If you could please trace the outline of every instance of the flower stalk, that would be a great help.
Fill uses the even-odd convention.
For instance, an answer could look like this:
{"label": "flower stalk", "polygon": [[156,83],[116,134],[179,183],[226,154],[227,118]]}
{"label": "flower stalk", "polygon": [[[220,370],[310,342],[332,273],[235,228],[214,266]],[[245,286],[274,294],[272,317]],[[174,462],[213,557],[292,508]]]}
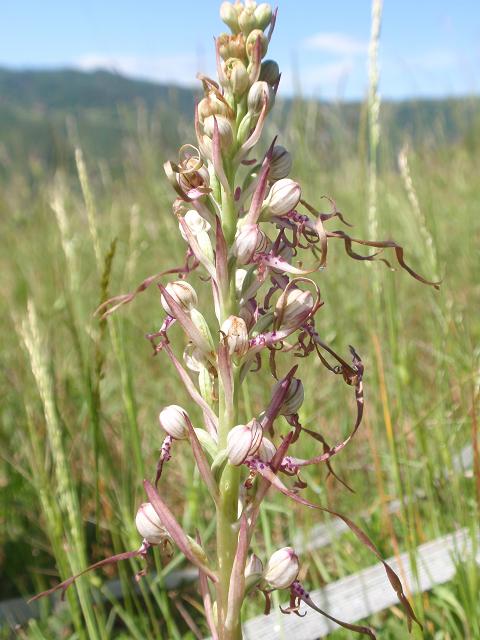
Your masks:
{"label": "flower stalk", "polygon": [[[98,310],[106,317],[157,281],[165,317],[159,330],[147,336],[156,354],[166,355],[201,417],[195,427],[185,409],[170,403],[159,412],[163,440],[153,482],[143,482],[148,502],[141,504],[135,521],[142,540],[140,548],[96,563],[91,568],[133,557],[147,558],[150,546],[175,547],[197,568],[206,621],[213,639],[237,640],[241,638],[241,609],[247,594],[263,593],[268,614],[272,589],[289,590],[291,605],[282,612],[297,615],[300,601],[322,614],[298,580],[300,560],[292,547],[282,547],[266,562],[249,554],[262,501],[270,489],[307,508],[318,510],[343,520],[359,540],[382,562],[409,620],[418,621],[393,570],[383,560],[372,541],[346,516],[306,500],[300,493],[307,485],[299,476],[302,468],[322,464],[337,479],[330,460],[348,446],[359,428],[363,417],[363,363],[351,346],[351,364],[322,340],[314,324],[323,302],[318,284],[307,275],[326,267],[328,240],[342,242],[349,257],[361,261],[380,260],[390,266],[381,252],[393,248],[398,264],[418,281],[437,287],[406,265],[403,248],[392,241],[364,240],[350,236],[345,230],[328,230],[328,221],[337,220],[349,226],[335,206],[326,214],[302,199],[302,186],[288,175],[292,166],[292,154],[273,139],[265,152],[259,148],[266,118],[273,107],[281,76],[276,61],[266,59],[277,15],[267,3],[238,0],[221,4],[220,15],[231,31],[216,38],[218,82],[201,74],[204,96],[194,111],[196,143],[182,146],[177,160],[165,163],[166,175],[176,194],[172,212],[178,219],[180,236],[187,246],[184,264],[147,278],[134,292],[108,300]],[[329,373],[341,377],[354,391],[356,417],[350,434],[331,446],[321,433],[302,425],[298,413],[305,396],[300,367],[293,360],[316,355]],[[185,533],[167,503],[166,464],[180,448],[189,447],[216,510],[216,545],[205,549],[199,537]],[[270,402],[255,415],[240,416],[238,399],[241,386],[253,378],[262,366],[268,366],[273,379]],[[315,451],[309,459],[296,458],[294,450],[298,438],[311,438]],[[186,339],[182,365],[170,342],[171,332],[182,331]],[[335,621],[350,630],[375,638],[372,629]],[[376,248],[372,254],[359,254],[353,247],[358,245]],[[199,297],[195,287],[212,287],[208,305],[205,289]],[[65,590],[76,576],[48,591]],[[200,275],[195,286],[191,277],[197,270]]]}

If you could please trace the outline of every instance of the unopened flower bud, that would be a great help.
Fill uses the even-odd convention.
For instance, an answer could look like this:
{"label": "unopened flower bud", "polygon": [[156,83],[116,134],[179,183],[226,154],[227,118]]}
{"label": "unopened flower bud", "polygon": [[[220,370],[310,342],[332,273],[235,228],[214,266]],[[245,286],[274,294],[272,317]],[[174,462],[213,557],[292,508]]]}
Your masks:
{"label": "unopened flower bud", "polygon": [[224,65],[224,72],[226,79],[226,85],[233,95],[237,98],[241,97],[248,89],[250,82],[246,66],[239,58],[228,58]]}
{"label": "unopened flower bud", "polygon": [[265,81],[272,86],[276,84],[278,80],[280,75],[280,71],[279,66],[277,62],[273,60],[266,60],[262,62],[259,80]]}
{"label": "unopened flower bud", "polygon": [[314,299],[311,291],[291,287],[282,293],[277,302],[275,309],[275,316],[279,326],[285,329],[294,330],[299,327],[310,315],[314,306]]}
{"label": "unopened flower bud", "polygon": [[252,30],[256,28],[257,24],[254,13],[254,8],[250,6],[245,6],[242,11],[238,17],[238,23],[240,28],[245,35],[248,35]]}
{"label": "unopened flower bud", "polygon": [[[185,312],[189,313],[198,303],[198,297],[193,287],[189,283],[184,280],[179,280],[167,284],[165,288],[168,293],[182,308]],[[174,313],[163,295],[161,295],[161,303],[164,309],[170,316],[175,317]]]}
{"label": "unopened flower bud", "polygon": [[221,34],[217,39],[217,45],[220,57],[224,60],[231,58],[235,58],[243,60],[246,58],[245,38],[242,32],[235,35]]}
{"label": "unopened flower bud", "polygon": [[260,559],[253,553],[248,560],[247,564],[246,564],[244,573],[245,579],[245,591],[247,592],[254,586],[259,583],[262,578],[263,570],[263,565]]}
{"label": "unopened flower bud", "polygon": [[244,574],[246,579],[247,579],[251,576],[261,575],[263,572],[263,564],[258,556],[252,554],[248,560],[246,565]]}
{"label": "unopened flower bud", "polygon": [[257,28],[263,30],[270,24],[272,16],[272,10],[271,6],[267,3],[260,3],[256,8],[254,12],[255,20],[256,18]]}
{"label": "unopened flower bud", "polygon": [[238,128],[237,133],[237,142],[240,146],[246,141],[258,120],[259,114],[255,114],[249,111],[244,117],[241,122]]}
{"label": "unopened flower bud", "polygon": [[268,246],[268,240],[264,233],[260,229],[258,225],[243,225],[238,231],[236,235],[233,247],[233,251],[239,265],[246,265],[250,263],[254,255],[258,251],[262,251]]}
{"label": "unopened flower bud", "polygon": [[[203,232],[207,232],[210,230],[211,226],[208,221],[203,218],[195,209],[189,209],[185,214],[183,219],[186,224],[193,235],[195,236]],[[184,240],[188,242],[188,238],[183,227],[180,223],[179,226],[180,232]]]}
{"label": "unopened flower bud", "polygon": [[164,408],[159,415],[159,421],[164,430],[173,438],[179,440],[188,438],[189,434],[188,421],[187,423],[188,415],[187,413],[181,406],[172,404]]}
{"label": "unopened flower bud", "polygon": [[258,29],[254,29],[249,35],[246,42],[246,49],[247,55],[250,60],[253,58],[255,49],[256,48],[257,40],[260,40],[260,57],[262,58],[266,55],[268,47],[268,40],[263,31]]}
{"label": "unopened flower bud", "polygon": [[292,165],[292,158],[290,153],[281,145],[276,145],[273,150],[269,172],[269,180],[276,181],[286,178],[290,172]]}
{"label": "unopened flower bud", "polygon": [[238,14],[234,7],[232,3],[228,2],[223,2],[220,8],[220,17],[223,22],[235,33],[239,30],[238,18]]}
{"label": "unopened flower bud", "polygon": [[179,222],[180,233],[185,241],[189,243],[189,238],[185,226],[187,226],[191,234],[195,237],[198,248],[198,256],[203,263],[214,263],[214,253],[212,243],[208,232],[211,227],[210,223],[204,218],[194,209],[190,209],[185,214],[182,221]]}
{"label": "unopened flower bud", "polygon": [[232,112],[227,103],[220,99],[218,97],[214,91],[210,91],[208,95],[199,102],[197,108],[199,121],[203,124],[204,120],[210,116],[214,115],[228,117],[232,116]]}
{"label": "unopened flower bud", "polygon": [[[245,322],[249,331],[254,327],[256,321],[257,311],[254,301],[251,299],[241,306],[239,311],[239,315]],[[242,288],[239,292],[239,297],[243,297],[244,293],[248,288],[255,277],[255,270],[249,270],[248,274],[243,283]]]}
{"label": "unopened flower bud", "polygon": [[247,353],[249,346],[248,330],[245,322],[242,318],[232,315],[224,321],[220,329],[224,337],[225,343],[227,344],[229,352],[231,356],[242,357]]}
{"label": "unopened flower bud", "polygon": [[233,142],[233,130],[230,121],[225,117],[220,115],[216,116],[211,115],[204,120],[204,131],[207,137],[212,140],[214,135],[215,121],[216,119],[220,141],[220,145],[223,151],[230,148]]}
{"label": "unopened flower bud", "polygon": [[240,0],[236,0],[234,4],[233,5],[234,8],[237,13],[237,17],[241,14],[244,8],[244,6]]}
{"label": "unopened flower bud", "polygon": [[263,431],[261,425],[257,420],[253,419],[246,425],[238,425],[229,432],[227,438],[227,453],[229,460],[232,465],[241,465],[247,457],[254,455],[260,446],[263,435]]}
{"label": "unopened flower bud", "polygon": [[295,209],[301,198],[301,189],[298,183],[288,178],[284,178],[275,182],[272,186],[268,195],[263,204],[262,211],[262,215],[264,219],[268,219],[273,216],[281,216],[286,214]]}
{"label": "unopened flower bud", "polygon": [[142,504],[138,509],[135,520],[136,527],[140,535],[151,544],[160,544],[170,537],[162,523],[152,504],[148,502]]}
{"label": "unopened flower bud", "polygon": [[[297,413],[304,400],[304,387],[302,381],[296,378],[292,378],[282,405],[279,412],[282,415],[292,415]],[[283,381],[281,379],[274,387],[272,391],[272,396],[276,393]]]}
{"label": "unopened flower bud", "polygon": [[291,547],[285,547],[275,552],[270,558],[263,576],[266,581],[275,589],[284,589],[289,587],[297,577],[299,572],[299,561],[297,556]]}
{"label": "unopened flower bud", "polygon": [[248,94],[248,111],[253,114],[258,116],[261,112],[264,104],[267,103],[267,110],[271,109],[275,100],[275,96],[273,91],[269,84],[263,81],[256,81],[251,87]]}
{"label": "unopened flower bud", "polygon": [[276,448],[270,440],[263,436],[261,444],[257,452],[258,458],[264,462],[269,463],[273,458],[276,452]]}

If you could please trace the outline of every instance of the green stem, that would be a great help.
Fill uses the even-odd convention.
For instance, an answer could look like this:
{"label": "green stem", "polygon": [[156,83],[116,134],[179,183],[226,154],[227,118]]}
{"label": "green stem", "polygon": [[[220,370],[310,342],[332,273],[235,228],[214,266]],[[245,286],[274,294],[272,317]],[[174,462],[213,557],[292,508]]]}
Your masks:
{"label": "green stem", "polygon": [[[232,628],[227,629],[225,624],[228,610],[228,597],[232,568],[236,552],[238,539],[238,530],[235,525],[238,519],[238,503],[240,476],[240,468],[227,463],[220,479],[219,494],[219,500],[217,508],[217,555],[219,571],[218,597],[217,601],[218,611],[218,628],[220,640],[241,640],[240,611]],[[219,385],[219,449],[226,448],[228,432],[238,423],[238,386],[239,382],[238,371],[234,368],[234,389],[233,398],[227,397],[220,380]],[[222,187],[222,225],[227,245],[230,248],[234,241],[237,221],[237,215],[233,196],[227,195]],[[228,316],[236,313],[237,302],[235,290],[235,268],[233,264],[229,276],[229,285],[222,304],[222,323]],[[232,186],[232,194],[234,187],[234,170],[229,168],[229,181]]]}
{"label": "green stem", "polygon": [[237,519],[239,477],[240,469],[229,464],[228,463],[222,475],[220,486],[220,498],[217,511],[217,549],[219,568],[219,596],[218,603],[220,640],[236,640],[241,638],[240,615],[236,621],[233,628],[227,629],[225,623],[228,607],[228,595],[232,568],[237,546],[238,532],[234,525]]}

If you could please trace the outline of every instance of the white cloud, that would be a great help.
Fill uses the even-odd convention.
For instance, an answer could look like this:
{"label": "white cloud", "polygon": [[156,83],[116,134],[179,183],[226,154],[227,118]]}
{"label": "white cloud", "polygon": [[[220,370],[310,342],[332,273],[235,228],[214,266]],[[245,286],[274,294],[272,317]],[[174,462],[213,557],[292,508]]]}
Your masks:
{"label": "white cloud", "polygon": [[332,54],[348,56],[358,55],[362,55],[366,53],[368,49],[368,42],[363,41],[343,33],[327,32],[320,32],[305,39],[304,44],[307,48],[314,49]]}
{"label": "white cloud", "polygon": [[412,67],[424,71],[439,71],[451,68],[459,64],[459,60],[451,51],[445,50],[430,50],[422,53],[416,56],[408,57],[406,59],[407,64]]}
{"label": "white cloud", "polygon": [[190,86],[195,84],[196,73],[200,70],[205,73],[212,73],[212,69],[203,68],[202,60],[193,53],[188,53],[159,56],[108,55],[92,53],[86,54],[73,61],[75,67],[88,71],[99,69],[105,69],[123,74],[131,77],[147,79],[162,83],[173,83],[179,85]]}

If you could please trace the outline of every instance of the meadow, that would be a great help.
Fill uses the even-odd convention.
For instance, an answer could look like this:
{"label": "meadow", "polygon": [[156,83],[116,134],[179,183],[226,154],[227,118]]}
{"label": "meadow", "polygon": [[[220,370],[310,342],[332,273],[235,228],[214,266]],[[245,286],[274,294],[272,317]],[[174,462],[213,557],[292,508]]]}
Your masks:
{"label": "meadow", "polygon": [[[82,140],[71,127],[68,144],[71,161],[54,168],[35,156],[20,166],[2,165],[0,201],[0,274],[4,305],[2,313],[0,471],[0,599],[35,593],[106,555],[139,546],[133,515],[143,498],[142,478],[153,476],[161,438],[156,414],[166,402],[189,403],[164,359],[154,356],[145,334],[157,330],[164,315],[154,286],[105,322],[92,314],[108,296],[130,291],[147,276],[182,261],[184,252],[170,207],[171,193],[161,168],[170,153],[158,113],[140,108],[128,114],[132,125],[123,132],[115,165],[82,149]],[[439,117],[420,138],[392,130],[387,118],[381,124],[377,173],[377,237],[397,240],[415,271],[442,282],[439,292],[380,262],[353,261],[340,243],[330,243],[327,268],[316,276],[325,302],[318,325],[322,338],[341,354],[353,344],[365,362],[366,419],[354,440],[334,461],[334,469],[354,493],[319,468],[305,473],[308,497],[346,514],[361,523],[386,557],[407,551],[414,561],[417,545],[466,526],[477,541],[480,506],[480,469],[478,425],[479,361],[480,119],[479,109],[467,128],[452,136]],[[198,613],[201,606],[195,584],[169,586],[168,575],[184,566],[178,556],[166,562],[156,555],[156,567],[133,589],[136,561],[85,578],[66,594],[69,607],[40,603],[40,618],[15,631],[18,637],[31,639],[194,638],[188,617],[206,634]],[[324,112],[317,103],[298,100],[272,125],[267,139],[280,127],[280,142],[294,154],[293,176],[304,184],[304,197],[322,210],[330,206],[324,195],[333,198],[358,237],[369,237],[368,131],[364,104],[358,111],[358,127],[347,129],[335,109]],[[413,638],[480,639],[480,574],[473,555],[459,557],[455,580],[412,599],[425,631],[415,630]],[[309,362],[304,378],[307,400],[300,411],[304,426],[320,429],[331,442],[343,439],[355,416],[351,392],[317,362]],[[211,540],[213,510],[187,453],[170,470],[162,489],[185,529],[199,528],[203,541]],[[315,588],[375,563],[350,532],[340,534],[327,547],[302,554],[303,582]],[[266,551],[308,534],[324,518],[289,506],[271,494],[261,524]],[[395,607],[371,619],[383,640],[409,638],[403,612]],[[264,367],[241,401],[247,414],[264,406],[270,375]],[[186,141],[192,133],[180,117],[175,136]],[[123,598],[110,591],[106,580],[120,577]],[[261,613],[262,602],[249,600],[245,618]],[[468,446],[472,460],[459,462],[459,455]],[[349,638],[348,632],[337,631],[332,639]]]}

